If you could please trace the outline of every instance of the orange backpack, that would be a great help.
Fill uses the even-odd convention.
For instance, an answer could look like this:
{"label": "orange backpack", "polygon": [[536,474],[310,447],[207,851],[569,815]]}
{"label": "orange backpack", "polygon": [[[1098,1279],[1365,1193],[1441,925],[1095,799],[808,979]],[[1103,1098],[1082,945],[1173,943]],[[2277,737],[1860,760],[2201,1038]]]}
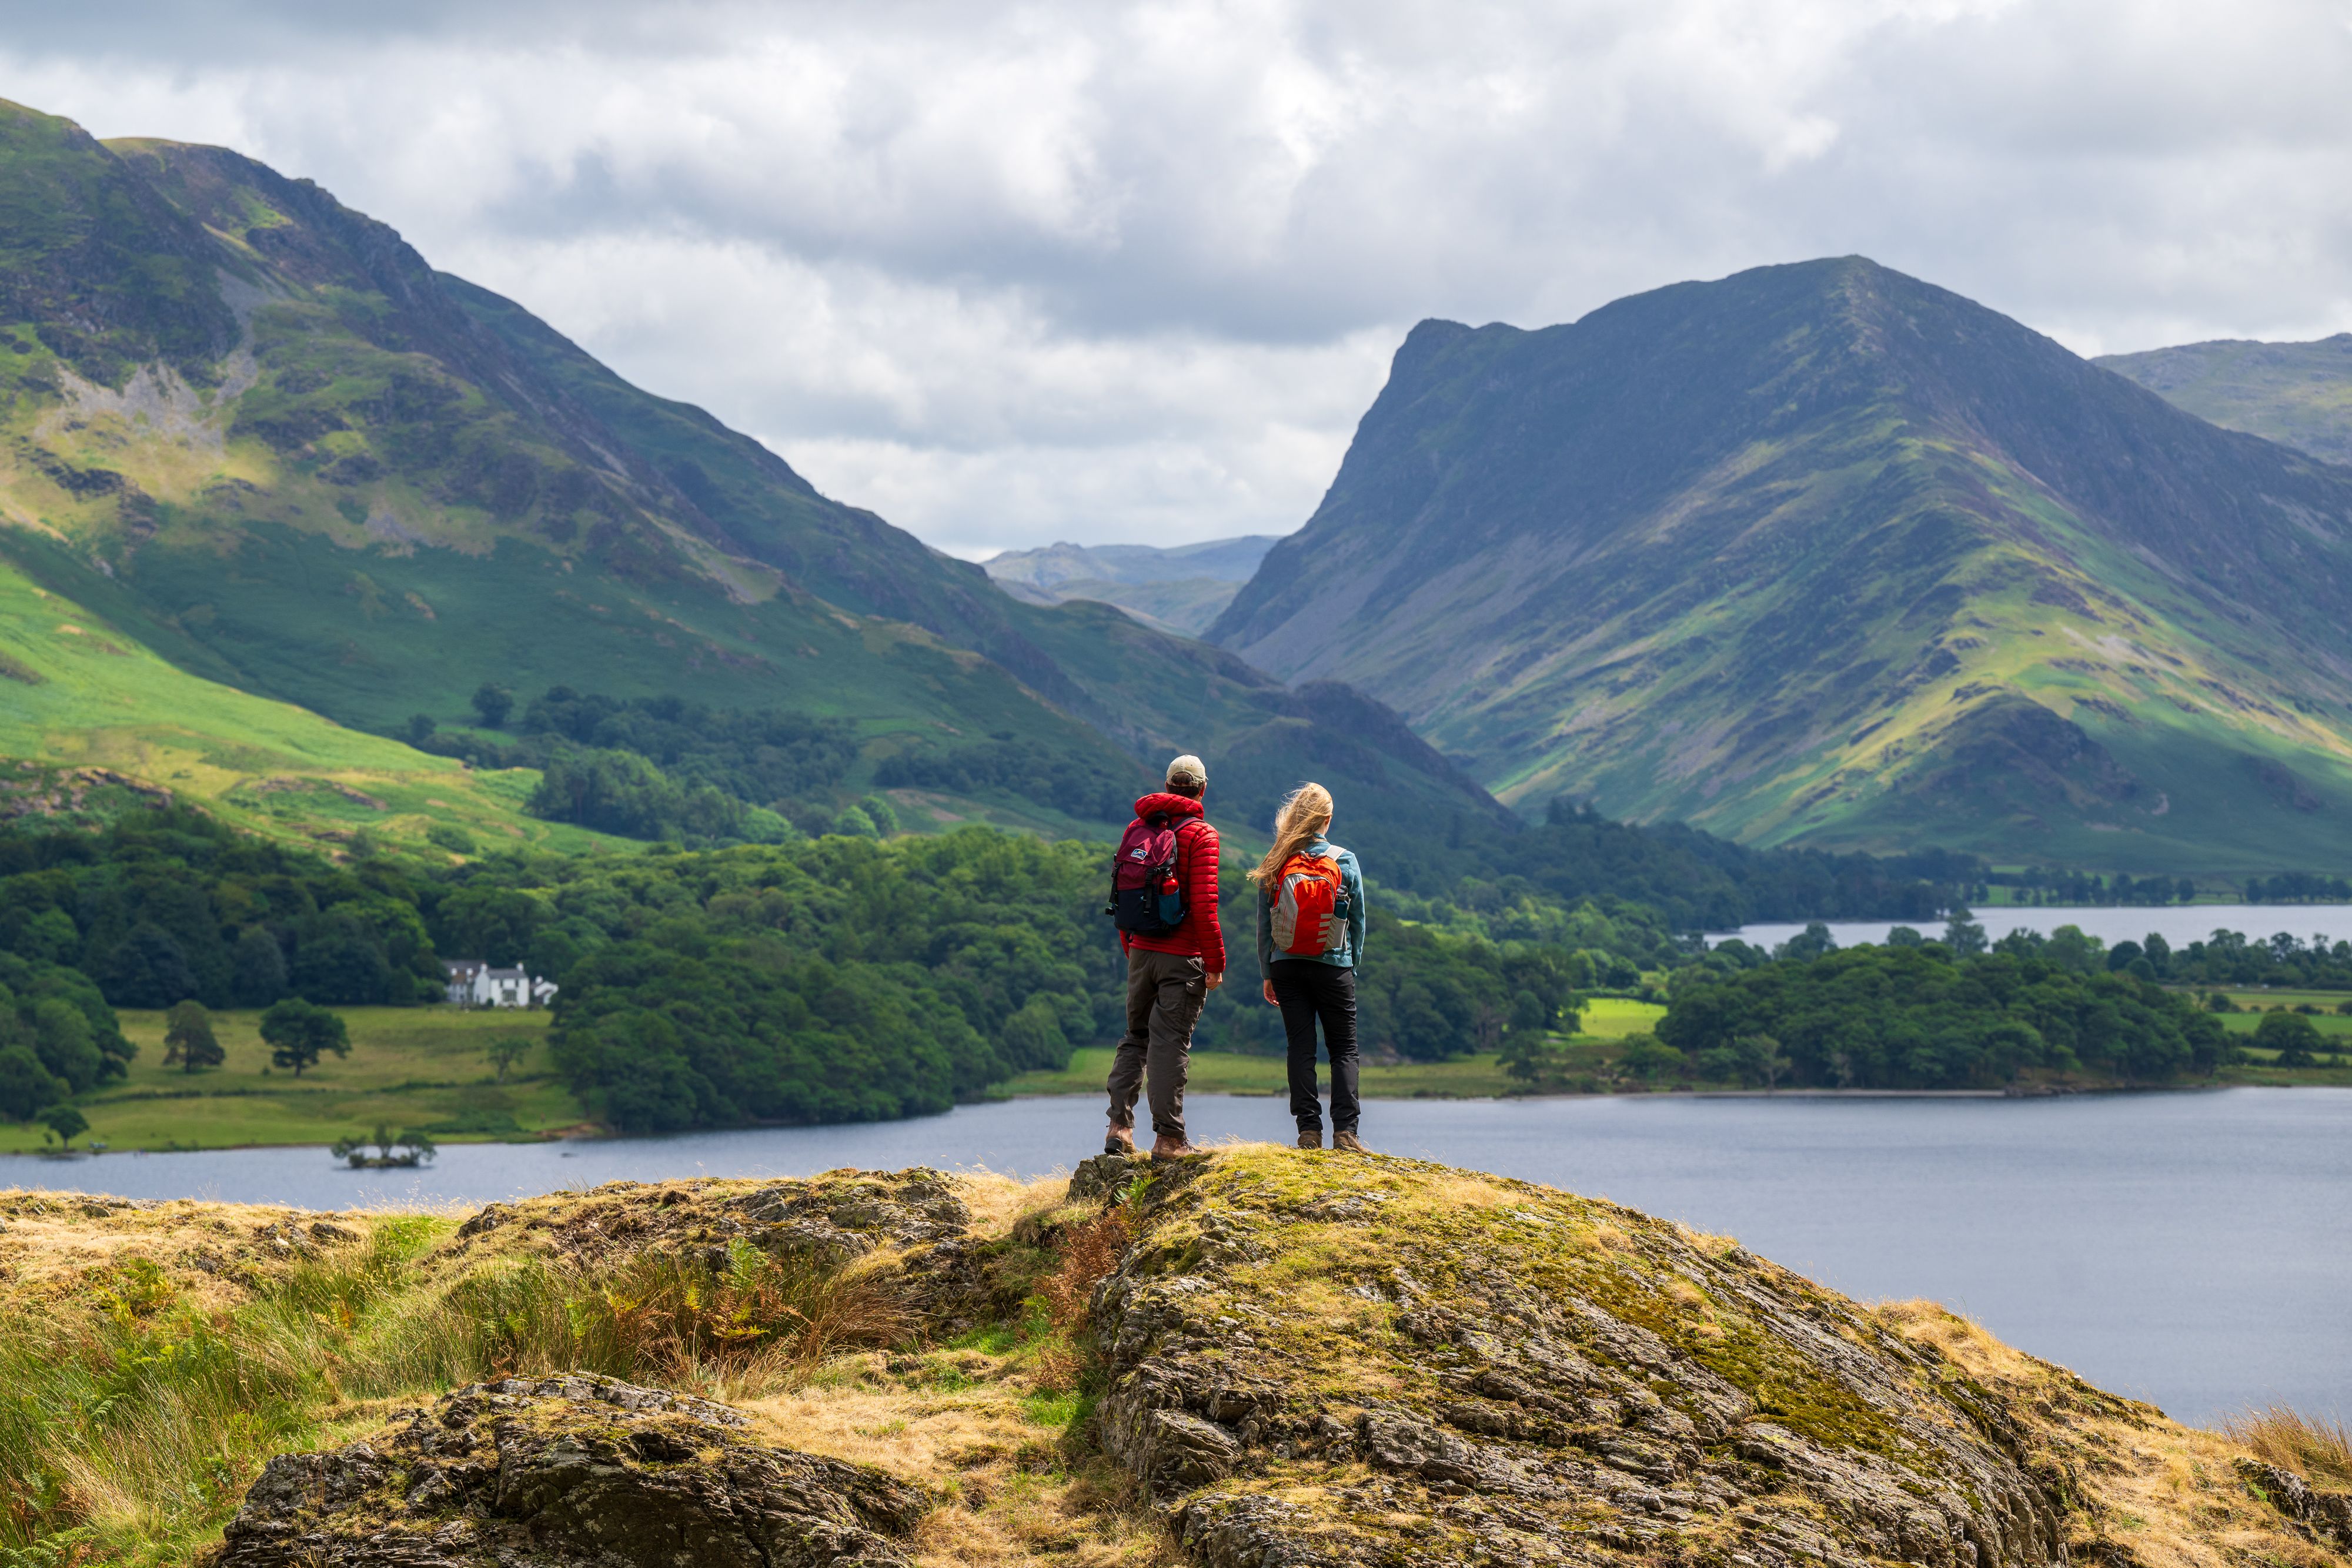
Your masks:
{"label": "orange backpack", "polygon": [[1348,903],[1338,860],[1302,853],[1294,853],[1281,866],[1272,894],[1271,940],[1277,952],[1295,956],[1315,956],[1337,951],[1346,939]]}

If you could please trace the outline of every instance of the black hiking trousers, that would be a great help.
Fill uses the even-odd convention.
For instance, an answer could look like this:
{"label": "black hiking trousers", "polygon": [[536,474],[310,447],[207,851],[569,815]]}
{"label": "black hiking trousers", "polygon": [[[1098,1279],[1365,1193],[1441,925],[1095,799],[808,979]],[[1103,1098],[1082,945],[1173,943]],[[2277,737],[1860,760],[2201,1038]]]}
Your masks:
{"label": "black hiking trousers", "polygon": [[1357,1133],[1360,1116],[1355,977],[1354,969],[1307,959],[1287,959],[1271,963],[1267,970],[1278,1003],[1287,1042],[1287,1071],[1292,1111],[1301,1132],[1322,1129],[1318,1081],[1317,1025],[1319,1019],[1331,1066],[1330,1118],[1334,1133]]}

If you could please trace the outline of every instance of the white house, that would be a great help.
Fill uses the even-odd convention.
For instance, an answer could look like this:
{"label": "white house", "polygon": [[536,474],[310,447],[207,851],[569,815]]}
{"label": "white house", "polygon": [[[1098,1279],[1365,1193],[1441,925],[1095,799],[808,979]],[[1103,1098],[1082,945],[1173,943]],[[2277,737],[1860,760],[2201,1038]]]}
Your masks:
{"label": "white house", "polygon": [[548,1006],[559,988],[551,981],[529,976],[524,967],[496,968],[479,960],[445,960],[447,1000],[466,1008],[536,1008]]}

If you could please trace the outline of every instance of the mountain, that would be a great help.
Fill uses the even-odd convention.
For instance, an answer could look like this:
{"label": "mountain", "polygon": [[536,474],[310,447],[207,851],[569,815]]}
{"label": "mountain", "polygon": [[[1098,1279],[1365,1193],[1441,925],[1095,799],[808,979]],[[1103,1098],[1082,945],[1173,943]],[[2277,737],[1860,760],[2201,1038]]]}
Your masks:
{"label": "mountain", "polygon": [[2093,362],[2135,381],[2190,413],[2221,426],[2263,436],[2336,465],[2352,465],[2352,332],[2315,341],[2277,343],[2226,340],[2097,358]]}
{"label": "mountain", "polygon": [[1276,537],[1246,536],[1177,547],[1084,546],[1065,542],[1032,550],[1002,552],[982,568],[1009,594],[1028,602],[1045,604],[1087,600],[1115,604],[1146,623],[1191,637],[1204,632],[1255,572]]}
{"label": "mountain", "polygon": [[[268,698],[378,736],[461,721],[485,681],[530,698],[549,688],[804,713],[856,725],[859,759],[836,789],[845,801],[889,770],[914,821],[1000,820],[1067,831],[1098,821],[1173,749],[1234,759],[1219,776],[1238,782],[1258,757],[1286,782],[1307,755],[1412,821],[1436,811],[1496,820],[1502,808],[1418,741],[1374,754],[1324,716],[1327,706],[1222,652],[1087,605],[1027,605],[877,517],[824,497],[778,456],[699,410],[635,388],[517,304],[433,268],[391,228],[232,151],[153,141],[96,141],[68,121],[0,103],[0,567],[215,692]],[[221,697],[163,716],[179,727],[152,758],[275,756],[281,748],[242,733],[255,712]],[[38,737],[49,761],[85,761],[106,748],[104,715],[69,706]],[[1276,784],[1226,802],[1235,818],[1268,815]],[[448,771],[446,762],[409,753],[415,769]],[[0,632],[47,636],[28,621]]]}
{"label": "mountain", "polygon": [[193,675],[160,658],[90,609],[46,591],[0,559],[0,819],[25,813],[100,817],[129,799],[188,800],[237,827],[265,835],[341,844],[360,831],[457,850],[519,842],[557,850],[588,848],[599,836],[575,827],[536,820],[521,810],[532,779],[506,772],[468,769],[452,758],[425,755],[394,740],[346,728],[305,709]]}
{"label": "mountain", "polygon": [[1541,331],[1427,320],[1408,335],[1324,502],[1304,528],[1276,544],[1209,635],[1289,679],[1342,677],[1402,711],[1422,735],[1522,809],[1569,794],[1634,820],[1682,819],[1746,841],[1883,848],[1928,841],[2005,860],[2180,872],[2352,861],[2352,474],[2269,441],[2217,428],[1992,310],[1857,256],[1770,267],[1648,292]]}

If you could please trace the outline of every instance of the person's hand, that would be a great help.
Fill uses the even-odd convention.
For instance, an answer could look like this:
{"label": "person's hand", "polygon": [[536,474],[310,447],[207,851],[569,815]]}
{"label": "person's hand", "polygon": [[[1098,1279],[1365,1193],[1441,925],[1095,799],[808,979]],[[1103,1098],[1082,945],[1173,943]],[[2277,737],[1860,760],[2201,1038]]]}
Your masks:
{"label": "person's hand", "polygon": [[1279,1006],[1279,1001],[1270,979],[1262,983],[1262,996],[1268,1006]]}
{"label": "person's hand", "polygon": [[1220,988],[1225,979],[1223,971],[1207,973],[1206,979],[1206,989],[1213,991]]}

